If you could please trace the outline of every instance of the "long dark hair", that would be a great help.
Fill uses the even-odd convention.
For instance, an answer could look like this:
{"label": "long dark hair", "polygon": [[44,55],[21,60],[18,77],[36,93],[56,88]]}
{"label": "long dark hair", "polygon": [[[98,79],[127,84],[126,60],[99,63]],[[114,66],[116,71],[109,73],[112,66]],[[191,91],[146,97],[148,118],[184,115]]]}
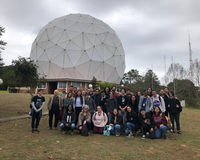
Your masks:
{"label": "long dark hair", "polygon": [[114,109],[112,115],[111,120],[114,122],[115,117],[114,112],[114,110],[118,111],[117,112],[116,117],[120,116],[119,115],[118,110],[117,109]]}
{"label": "long dark hair", "polygon": [[70,105],[71,105],[72,109],[71,111],[74,112],[73,104],[72,106],[71,104],[67,106],[66,107],[66,113],[70,110],[68,109]]}
{"label": "long dark hair", "polygon": [[157,107],[159,110],[159,114],[163,112],[161,111],[160,107],[156,106],[154,109],[154,115],[156,113],[155,110]]}
{"label": "long dark hair", "polygon": [[133,108],[129,105],[128,104],[127,108],[130,107],[131,108],[131,112],[128,112],[127,110],[127,116],[129,113],[129,116],[133,116],[135,112],[134,112]]}
{"label": "long dark hair", "polygon": [[[75,98],[75,104],[76,106],[76,101],[78,96],[78,92],[81,92],[81,90],[78,90],[76,95]],[[81,103],[83,106],[83,98],[81,93],[80,96]]]}

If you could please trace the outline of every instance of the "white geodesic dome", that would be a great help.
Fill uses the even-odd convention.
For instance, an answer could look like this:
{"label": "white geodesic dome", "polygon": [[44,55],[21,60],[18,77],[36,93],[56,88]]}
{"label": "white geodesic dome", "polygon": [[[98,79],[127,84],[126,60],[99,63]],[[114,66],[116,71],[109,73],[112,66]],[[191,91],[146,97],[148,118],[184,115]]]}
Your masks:
{"label": "white geodesic dome", "polygon": [[70,79],[91,80],[94,76],[100,81],[114,82],[118,83],[120,82],[125,70],[125,56],[123,47],[119,38],[113,29],[109,27],[106,23],[89,15],[81,14],[71,14],[58,18],[57,18],[50,22],[43,28],[40,31],[33,43],[30,56],[35,62],[38,66],[38,71],[42,76],[42,74],[46,75],[46,79]]}

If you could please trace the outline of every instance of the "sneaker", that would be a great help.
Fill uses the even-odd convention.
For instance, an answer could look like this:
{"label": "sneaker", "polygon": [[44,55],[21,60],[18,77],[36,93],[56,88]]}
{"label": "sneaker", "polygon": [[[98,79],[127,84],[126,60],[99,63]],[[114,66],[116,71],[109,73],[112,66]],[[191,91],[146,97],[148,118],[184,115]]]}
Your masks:
{"label": "sneaker", "polygon": [[73,132],[73,131],[71,131],[71,135],[75,134]]}
{"label": "sneaker", "polygon": [[67,131],[64,131],[63,134],[67,134]]}
{"label": "sneaker", "polygon": [[149,132],[146,132],[147,135],[149,135]]}
{"label": "sneaker", "polygon": [[169,140],[167,136],[166,135],[165,139],[167,142]]}
{"label": "sneaker", "polygon": [[146,139],[146,135],[144,135],[143,134],[142,139]]}
{"label": "sneaker", "polygon": [[39,133],[39,130],[35,128],[35,132],[38,133]]}
{"label": "sneaker", "polygon": [[121,135],[116,135],[117,137]]}
{"label": "sneaker", "polygon": [[31,132],[34,133],[35,131],[33,128]]}
{"label": "sneaker", "polygon": [[175,131],[173,130],[171,130],[171,133],[175,133]]}
{"label": "sneaker", "polygon": [[133,136],[136,137],[137,135],[137,133],[133,133]]}
{"label": "sneaker", "polygon": [[130,134],[126,137],[131,138],[129,137],[134,137],[134,136]]}
{"label": "sneaker", "polygon": [[183,134],[178,130],[177,133],[179,134]]}
{"label": "sneaker", "polygon": [[169,133],[169,130],[167,130],[167,133]]}

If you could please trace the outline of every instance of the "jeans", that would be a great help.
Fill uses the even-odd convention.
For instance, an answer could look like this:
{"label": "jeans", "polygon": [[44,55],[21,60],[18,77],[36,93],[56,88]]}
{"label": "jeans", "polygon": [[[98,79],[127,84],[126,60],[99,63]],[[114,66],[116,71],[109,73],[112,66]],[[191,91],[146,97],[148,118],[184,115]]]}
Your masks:
{"label": "jeans", "polygon": [[118,124],[114,125],[116,126],[112,126],[111,130],[111,134],[112,133],[119,136],[120,134],[120,125]]}
{"label": "jeans", "polygon": [[174,121],[175,119],[176,123],[177,130],[180,130],[180,122],[179,121],[180,113],[176,114],[170,114],[170,119],[172,124],[172,128],[174,131]]}
{"label": "jeans", "polygon": [[123,112],[120,110],[118,110],[119,114],[123,117],[123,130],[126,130],[126,120],[127,122],[126,116],[127,112],[125,112],[127,111]]}
{"label": "jeans", "polygon": [[127,128],[125,132],[128,136],[129,135],[131,131],[132,133],[135,129],[135,124],[128,122],[127,121],[127,125],[126,123]]}
{"label": "jeans", "polygon": [[58,121],[59,117],[60,110],[52,111],[51,109],[49,112],[49,127],[53,127],[52,126],[53,115],[55,114],[55,118],[54,127],[57,128]]}
{"label": "jeans", "polygon": [[[73,123],[68,127],[65,126],[64,123],[61,123],[60,126],[61,130],[67,131],[65,130],[70,131],[68,130],[74,131],[75,129],[75,124]],[[67,122],[67,124],[68,124],[68,123]]]}
{"label": "jeans", "polygon": [[[32,117],[32,122],[31,127],[33,128],[38,128],[38,126],[40,121],[39,112],[37,113],[34,111],[33,110]],[[36,122],[35,127],[34,126],[35,120],[36,118]]]}
{"label": "jeans", "polygon": [[163,125],[164,126],[160,126],[160,128],[155,131],[155,136],[157,139],[161,138],[161,137],[163,133],[164,137],[168,136],[166,134],[168,127]]}
{"label": "jeans", "polygon": [[[87,121],[86,124],[88,128],[88,132],[90,132],[91,128],[91,122]],[[82,131],[82,128],[81,130],[79,129],[82,125],[81,124],[78,128],[79,131]]]}
{"label": "jeans", "polygon": [[112,114],[110,112],[110,115],[108,117],[108,124],[112,123],[111,122]]}

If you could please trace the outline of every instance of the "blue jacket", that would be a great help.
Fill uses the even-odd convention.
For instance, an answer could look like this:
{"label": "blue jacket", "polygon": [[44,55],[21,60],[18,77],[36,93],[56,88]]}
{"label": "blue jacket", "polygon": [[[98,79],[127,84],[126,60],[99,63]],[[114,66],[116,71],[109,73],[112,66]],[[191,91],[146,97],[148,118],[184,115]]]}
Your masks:
{"label": "blue jacket", "polygon": [[[146,113],[151,111],[150,110],[150,109],[152,106],[153,105],[152,100],[148,95],[147,98],[147,99],[145,103],[145,109]],[[140,99],[138,107],[140,113],[140,109],[141,109],[143,105],[143,101],[144,97],[143,95]]]}

